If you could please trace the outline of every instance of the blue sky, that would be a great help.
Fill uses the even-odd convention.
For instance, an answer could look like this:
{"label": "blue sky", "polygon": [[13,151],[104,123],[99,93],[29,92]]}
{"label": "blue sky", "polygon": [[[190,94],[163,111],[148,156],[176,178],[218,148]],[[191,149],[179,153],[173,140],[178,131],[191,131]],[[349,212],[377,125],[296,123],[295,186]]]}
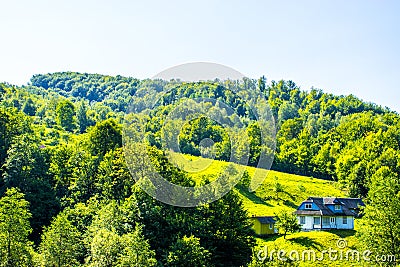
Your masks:
{"label": "blue sky", "polygon": [[336,94],[353,94],[363,99],[400,111],[400,89],[397,81],[400,71],[400,1],[322,1],[217,1],[45,1],[34,1],[10,1],[1,3],[0,30],[0,80],[16,84],[25,84],[33,74],[61,71],[73,71],[108,74],[117,74],[142,78],[148,78],[169,67],[183,63],[199,61],[213,62],[229,66],[252,78],[264,75],[270,80],[291,79],[307,91],[312,86]]}

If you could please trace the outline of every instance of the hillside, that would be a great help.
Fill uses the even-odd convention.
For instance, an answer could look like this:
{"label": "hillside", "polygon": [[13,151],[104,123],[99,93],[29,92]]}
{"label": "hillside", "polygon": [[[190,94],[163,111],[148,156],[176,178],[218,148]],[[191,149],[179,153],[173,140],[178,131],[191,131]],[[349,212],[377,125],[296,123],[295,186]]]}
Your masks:
{"label": "hillside", "polygon": [[[248,216],[273,216],[278,212],[282,210],[294,211],[301,202],[310,196],[327,196],[346,197],[346,192],[340,189],[339,183],[311,177],[284,173],[271,170],[263,170],[262,175],[266,176],[262,185],[254,192],[250,192],[242,186],[236,186],[234,189],[240,196],[243,201],[244,207],[248,212]],[[338,241],[344,238],[346,246],[343,250],[363,250],[356,235],[358,227],[358,220],[356,220],[355,230],[342,230],[320,231],[302,232],[290,234],[284,240],[283,236],[275,235],[261,238],[257,236],[257,243],[253,250],[257,251],[267,248],[270,254],[272,250],[284,250],[288,253],[294,249],[300,252],[311,249],[316,251],[318,258],[323,250],[338,249],[337,244]],[[216,174],[221,172],[228,164],[226,162],[196,157],[188,155],[183,155],[187,160],[188,166],[184,166],[194,172],[188,175],[197,181],[205,177],[215,177]],[[326,254],[323,261],[315,261],[307,260],[298,262],[299,266],[315,266],[316,262],[325,266],[363,266],[368,263],[344,259],[331,262]],[[283,186],[283,192],[277,193],[273,190],[277,182]],[[255,171],[255,167],[247,167],[246,169],[251,177]],[[260,260],[256,264],[256,266],[261,266]],[[183,166],[182,162],[179,166]]]}
{"label": "hillside", "polygon": [[[15,250],[15,259],[27,266],[55,265],[54,258],[61,257],[78,265],[97,264],[101,258],[111,258],[123,266],[124,262],[138,253],[143,254],[143,265],[186,266],[182,262],[194,260],[201,266],[246,266],[251,260],[255,245],[249,217],[253,215],[273,215],[282,210],[293,211],[307,196],[339,196],[362,197],[368,202],[362,226],[356,224],[356,231],[306,232],[289,235],[287,239],[277,236],[256,240],[261,245],[300,249],[314,247],[321,249],[332,247],[336,239],[346,236],[351,247],[365,244],[375,252],[399,255],[400,225],[396,218],[400,216],[399,202],[400,152],[400,116],[396,113],[372,103],[367,103],[353,96],[335,96],[314,88],[309,91],[302,90],[292,81],[267,82],[265,78],[236,81],[205,81],[194,83],[175,81],[148,80],[66,72],[34,76],[30,84],[20,87],[0,83],[0,224],[0,235],[8,237],[8,242],[16,242],[23,250]],[[146,164],[141,164],[142,154],[147,153],[158,171],[171,182],[183,186],[191,186],[215,179],[224,167],[228,169],[231,151],[239,157],[245,155],[248,142],[249,162],[247,173],[251,177],[262,153],[275,157],[272,170],[259,172],[267,179],[253,194],[242,183],[233,188],[238,194],[229,193],[217,201],[190,209],[167,205],[144,193],[132,177],[125,160],[123,145],[123,131],[125,118],[134,118],[145,135],[134,148],[139,163],[133,175],[146,175]],[[260,91],[270,106],[276,129],[276,139],[261,134],[261,127],[244,98],[231,92],[232,88],[239,90]],[[232,125],[230,131],[207,116],[191,117],[188,121],[176,117],[166,124],[172,111],[184,112],[200,110],[194,98],[209,98],[226,103],[232,108],[231,114],[223,111],[217,102],[204,102],[203,108]],[[192,171],[187,173],[174,166],[163,149],[163,141],[175,139],[170,136],[178,137],[180,148],[172,151],[185,153]],[[125,114],[131,102],[144,107],[151,107],[138,114]],[[72,253],[63,253],[57,240],[65,238],[64,231],[72,235],[64,241]],[[216,160],[212,161],[197,156],[214,152]],[[22,229],[17,236],[8,233],[16,227]],[[108,253],[106,247],[112,247],[112,257]],[[213,148],[204,141],[213,140]],[[141,244],[135,247],[126,244]]]}
{"label": "hillside", "polygon": [[[242,186],[237,186],[234,190],[239,193],[250,216],[272,216],[277,212],[282,209],[294,210],[304,200],[311,196],[332,196],[341,197],[346,196],[346,192],[342,190],[337,182],[330,181],[316,178],[285,173],[272,170],[261,170],[260,175],[266,178],[263,183],[255,192],[251,192],[246,188]],[[197,182],[206,177],[214,177],[224,169],[228,164],[227,162],[186,155],[183,156],[188,160],[190,166],[184,166],[183,163],[177,162],[178,166],[186,168],[192,171],[187,174]],[[246,170],[252,178],[255,171],[255,167],[247,166]],[[277,183],[281,184],[283,190],[277,194],[274,190]]]}
{"label": "hillside", "polygon": [[[271,216],[280,210],[284,208],[292,210],[296,209],[299,204],[310,196],[335,196],[340,197],[346,194],[338,188],[338,184],[333,182],[320,179],[296,175],[273,171],[266,172],[267,176],[264,182],[254,193],[246,192],[246,189],[237,190],[243,198],[245,207],[248,211],[250,215],[261,216]],[[275,193],[274,188],[276,183],[282,184],[283,192]],[[253,168],[249,168],[250,175],[252,174]]]}

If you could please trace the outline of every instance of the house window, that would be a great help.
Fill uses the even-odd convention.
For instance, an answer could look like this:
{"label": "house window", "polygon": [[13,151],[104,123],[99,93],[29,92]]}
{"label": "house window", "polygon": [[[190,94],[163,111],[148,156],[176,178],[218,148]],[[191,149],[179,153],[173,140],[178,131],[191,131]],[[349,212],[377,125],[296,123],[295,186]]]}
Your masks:
{"label": "house window", "polygon": [[305,205],[305,209],[312,209],[312,204],[308,203],[306,204]]}
{"label": "house window", "polygon": [[335,210],[341,210],[341,206],[339,205],[335,205]]}
{"label": "house window", "polygon": [[320,223],[320,217],[314,217],[314,223],[315,225],[319,225]]}
{"label": "house window", "polygon": [[300,216],[300,224],[305,224],[305,216]]}
{"label": "house window", "polygon": [[336,220],[336,218],[335,217],[331,217],[330,220],[330,221],[331,224],[335,224]]}
{"label": "house window", "polygon": [[343,218],[343,224],[347,224],[347,217],[345,215]]}
{"label": "house window", "polygon": [[269,229],[273,229],[273,224],[269,224]]}
{"label": "house window", "polygon": [[323,225],[329,225],[329,217],[323,217]]}

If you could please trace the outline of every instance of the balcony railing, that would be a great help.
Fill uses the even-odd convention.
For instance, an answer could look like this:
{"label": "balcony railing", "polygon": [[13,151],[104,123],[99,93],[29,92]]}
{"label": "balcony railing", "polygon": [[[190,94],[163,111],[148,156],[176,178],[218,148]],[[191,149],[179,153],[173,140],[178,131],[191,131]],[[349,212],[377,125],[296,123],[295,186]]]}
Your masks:
{"label": "balcony railing", "polygon": [[322,228],[321,228],[321,224],[313,224],[313,229],[333,229],[337,229],[337,224],[322,224]]}

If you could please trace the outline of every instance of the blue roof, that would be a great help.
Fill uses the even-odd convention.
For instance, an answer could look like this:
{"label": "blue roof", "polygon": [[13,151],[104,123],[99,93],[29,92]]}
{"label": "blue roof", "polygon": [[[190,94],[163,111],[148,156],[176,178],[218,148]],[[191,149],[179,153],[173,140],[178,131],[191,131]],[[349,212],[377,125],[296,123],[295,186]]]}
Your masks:
{"label": "blue roof", "polygon": [[[333,216],[338,215],[355,216],[359,216],[359,206],[366,206],[360,198],[347,198],[325,197],[310,197],[302,203],[315,203],[317,209],[303,209],[301,204],[295,212],[295,214],[300,215],[318,215]],[[326,205],[335,205],[341,205],[341,210],[337,212],[329,209]]]}
{"label": "blue roof", "polygon": [[275,222],[275,220],[273,216],[254,216],[253,218],[257,219],[261,224],[272,224],[270,223],[274,224]]}

